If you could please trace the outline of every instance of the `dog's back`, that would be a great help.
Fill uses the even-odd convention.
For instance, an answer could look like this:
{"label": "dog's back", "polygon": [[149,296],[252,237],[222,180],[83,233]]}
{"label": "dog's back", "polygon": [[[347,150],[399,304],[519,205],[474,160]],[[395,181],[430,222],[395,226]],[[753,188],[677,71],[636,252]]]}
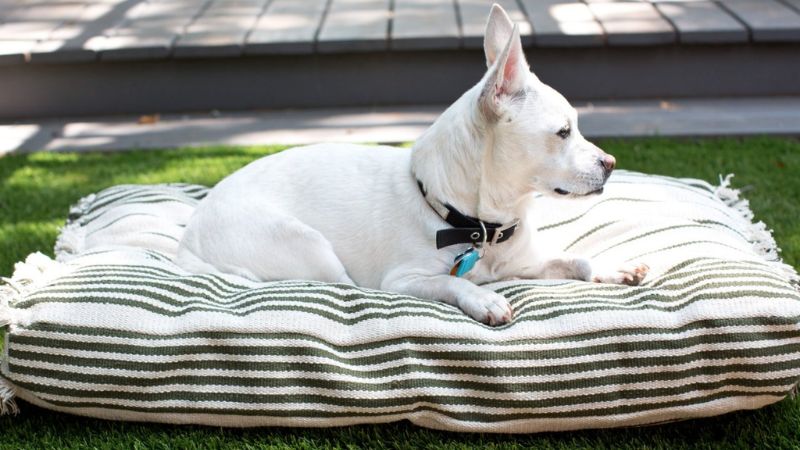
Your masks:
{"label": "dog's back", "polygon": [[[200,204],[189,222],[178,252],[178,263],[192,272],[218,272],[212,268],[258,280],[302,278],[326,281],[350,281],[336,264],[326,264],[329,249],[346,268],[346,272],[358,285],[378,288],[384,272],[370,262],[372,253],[386,251],[395,228],[406,222],[420,220],[408,214],[426,206],[418,194],[410,169],[410,150],[391,147],[371,147],[343,144],[327,144],[295,148],[253,162],[221,181]],[[304,251],[311,252],[293,264]],[[322,266],[315,273],[314,265]]]}

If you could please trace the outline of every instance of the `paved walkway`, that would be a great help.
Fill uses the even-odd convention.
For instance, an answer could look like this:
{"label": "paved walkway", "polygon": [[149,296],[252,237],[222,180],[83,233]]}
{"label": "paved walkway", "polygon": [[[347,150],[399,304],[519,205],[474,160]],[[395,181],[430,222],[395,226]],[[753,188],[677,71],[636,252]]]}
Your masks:
{"label": "paved walkway", "polygon": [[[0,0],[0,63],[9,64],[194,58],[231,57],[250,55],[479,48],[491,0]],[[525,44],[542,47],[609,46],[762,42],[800,42],[800,0],[650,1],[614,0],[494,0],[505,7],[515,21],[521,24],[521,33]]]}
{"label": "paved walkway", "polygon": [[[392,143],[414,141],[438,116],[445,107],[405,107],[401,108],[315,110],[248,113],[224,113],[132,117],[98,120],[32,122],[0,125],[0,154],[41,150],[63,151],[124,150],[222,144],[230,145],[301,144],[320,142],[353,142]],[[756,134],[800,135],[800,97],[782,98],[608,102],[576,105],[580,115],[580,130],[588,137],[687,136],[730,136]]]}

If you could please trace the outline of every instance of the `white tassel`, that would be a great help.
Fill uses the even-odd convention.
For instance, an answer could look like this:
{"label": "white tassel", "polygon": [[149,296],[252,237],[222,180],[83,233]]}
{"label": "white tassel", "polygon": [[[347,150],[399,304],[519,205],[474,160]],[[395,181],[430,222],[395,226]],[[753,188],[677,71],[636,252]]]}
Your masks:
{"label": "white tassel", "polygon": [[0,328],[16,324],[21,316],[25,316],[25,312],[13,308],[16,301],[37,285],[47,280],[64,274],[67,267],[53,260],[44,254],[38,252],[29,255],[24,262],[16,262],[12,278],[0,278],[0,324]]}
{"label": "white tassel", "polygon": [[[12,324],[13,322],[13,315],[10,306],[0,301],[0,328],[3,328]],[[0,297],[4,294],[0,292]]]}
{"label": "white tassel", "polygon": [[715,188],[715,195],[727,205],[739,212],[741,216],[747,220],[752,220],[754,216],[749,206],[749,201],[740,197],[740,191],[730,187],[731,183],[731,178],[733,178],[735,174],[728,174],[723,178],[721,174],[719,177],[720,181],[720,185]]}
{"label": "white tassel", "polygon": [[[13,326],[19,322],[25,322],[24,310],[13,309],[14,304],[27,292],[48,278],[60,275],[64,270],[63,266],[45,255],[37,252],[28,256],[25,261],[16,263],[13,278],[3,278],[0,287],[0,327],[9,329],[5,332],[13,332]],[[0,376],[0,415],[19,413],[18,406],[14,400],[16,391],[12,384]]]}
{"label": "white tassel", "polygon": [[731,187],[731,179],[735,174],[729,174],[724,177],[719,175],[720,185],[714,189],[715,195],[727,205],[739,213],[746,225],[746,234],[748,241],[752,243],[754,251],[786,276],[790,282],[800,289],[800,277],[793,267],[782,262],[780,255],[780,250],[772,234],[773,230],[767,228],[763,221],[753,223],[754,215],[749,205],[749,201],[740,197],[740,191]]}
{"label": "white tassel", "polygon": [[739,191],[731,188],[730,185],[731,184],[730,179],[736,175],[732,173],[727,175],[723,179],[723,177],[720,173],[719,177],[720,183],[715,189],[715,193],[721,200],[727,204],[733,201],[738,200],[739,196]]}
{"label": "white tassel", "polygon": [[15,388],[7,382],[4,378],[0,377],[0,415],[5,415],[10,414],[15,415],[19,413],[19,409],[15,401]]}
{"label": "white tassel", "polygon": [[89,211],[96,198],[96,194],[91,194],[82,198],[74,205],[70,208],[69,219],[58,235],[54,249],[57,261],[65,262],[76,257],[85,250],[85,231],[82,221],[78,220]]}
{"label": "white tassel", "polygon": [[79,222],[73,222],[62,228],[55,243],[54,250],[57,261],[64,262],[71,260],[80,255],[85,250],[85,236],[86,230]]}
{"label": "white tassel", "polygon": [[[16,280],[4,278],[1,280],[4,284],[0,286],[0,329],[5,329],[14,323],[14,315],[11,306],[12,299],[17,298],[23,288]],[[18,408],[14,400],[15,392],[13,388],[5,379],[0,376],[0,415],[13,414],[18,413]],[[0,348],[0,358],[4,356]],[[4,334],[0,332],[0,338]]]}
{"label": "white tassel", "polygon": [[29,255],[24,262],[19,262],[15,264],[13,280],[21,282],[26,285],[30,284],[37,281],[42,278],[45,273],[51,273],[59,267],[58,263],[40,252],[36,252]]}
{"label": "white tassel", "polygon": [[96,198],[96,194],[91,194],[82,198],[74,205],[70,209],[69,214],[70,218],[82,216],[88,211]]}
{"label": "white tassel", "polygon": [[3,283],[0,287],[0,328],[4,328],[10,325],[14,322],[14,317],[10,302],[19,295],[22,289],[22,287],[14,280],[6,278],[0,279]]}

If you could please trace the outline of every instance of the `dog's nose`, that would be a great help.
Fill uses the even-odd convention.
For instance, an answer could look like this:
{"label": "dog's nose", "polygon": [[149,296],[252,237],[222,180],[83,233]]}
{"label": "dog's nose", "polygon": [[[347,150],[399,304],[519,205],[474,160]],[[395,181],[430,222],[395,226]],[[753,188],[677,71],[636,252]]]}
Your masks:
{"label": "dog's nose", "polygon": [[615,167],[616,162],[615,158],[611,155],[606,154],[598,159],[601,166],[605,169],[606,173],[610,173]]}

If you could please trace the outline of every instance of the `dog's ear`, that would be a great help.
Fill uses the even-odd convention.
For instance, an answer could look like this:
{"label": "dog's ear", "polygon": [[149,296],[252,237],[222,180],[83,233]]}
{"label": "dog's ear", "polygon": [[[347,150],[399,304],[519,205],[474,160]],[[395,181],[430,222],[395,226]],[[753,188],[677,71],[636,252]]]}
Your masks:
{"label": "dog's ear", "polygon": [[497,59],[497,55],[502,52],[512,34],[514,24],[503,8],[495,2],[492,7],[487,23],[484,35],[484,48],[486,59],[487,68],[491,68]]}
{"label": "dog's ear", "polygon": [[[481,95],[481,108],[487,118],[496,119],[499,114],[498,108],[502,96],[512,96],[523,90],[527,79],[530,73],[523,51],[518,26],[511,23],[502,8],[495,4],[490,17],[485,43],[487,62],[490,62],[489,71]],[[494,44],[489,43],[499,35],[504,34],[501,27],[504,19],[510,29],[501,50],[496,53],[490,53],[488,49]]]}

